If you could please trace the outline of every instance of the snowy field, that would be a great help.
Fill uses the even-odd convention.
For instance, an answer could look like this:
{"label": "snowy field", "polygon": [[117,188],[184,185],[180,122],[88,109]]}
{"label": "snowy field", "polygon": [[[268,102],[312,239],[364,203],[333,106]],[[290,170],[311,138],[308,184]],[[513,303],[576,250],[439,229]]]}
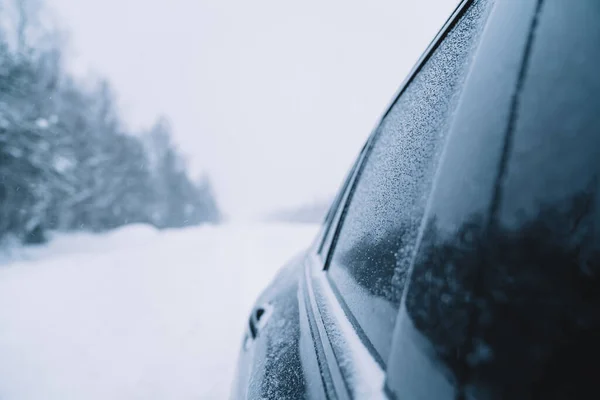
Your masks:
{"label": "snowy field", "polygon": [[13,256],[13,261],[0,265],[0,399],[219,399],[228,397],[242,335],[252,303],[281,265],[296,252],[309,244],[318,229],[312,225],[226,225],[159,232],[144,226],[133,226],[100,236],[85,234],[59,236],[45,247],[27,249]]}

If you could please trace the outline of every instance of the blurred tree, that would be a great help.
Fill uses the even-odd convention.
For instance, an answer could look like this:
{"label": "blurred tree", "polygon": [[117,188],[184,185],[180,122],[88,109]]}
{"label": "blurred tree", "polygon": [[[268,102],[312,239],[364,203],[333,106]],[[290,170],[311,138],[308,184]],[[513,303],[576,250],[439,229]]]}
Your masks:
{"label": "blurred tree", "polygon": [[154,184],[154,205],[152,215],[152,221],[157,227],[162,228],[187,226],[207,222],[216,222],[221,218],[208,178],[204,177],[196,183],[188,175],[185,161],[181,156],[171,141],[171,126],[165,118],[160,118],[146,135],[146,144],[151,174]]}
{"label": "blurred tree", "polygon": [[172,132],[168,119],[160,118],[148,132],[136,135],[126,130],[119,114],[112,89],[107,81],[101,81],[91,87],[83,85],[72,78],[62,67],[62,36],[52,24],[41,23],[42,0],[0,0],[0,12],[13,16],[8,23],[0,18],[0,239],[9,234],[27,243],[38,243],[44,241],[46,230],[73,230],[82,229],[102,231],[130,223],[150,223],[160,228],[170,228],[217,221],[220,216],[207,176],[195,182],[191,179],[182,156],[171,140]]}

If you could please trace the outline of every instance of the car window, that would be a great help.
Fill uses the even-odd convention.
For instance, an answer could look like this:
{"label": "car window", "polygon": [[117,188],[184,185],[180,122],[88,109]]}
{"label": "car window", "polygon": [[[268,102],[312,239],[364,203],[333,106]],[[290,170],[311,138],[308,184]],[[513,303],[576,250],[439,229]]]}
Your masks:
{"label": "car window", "polygon": [[[479,25],[473,22],[477,18],[472,15],[461,20],[444,39],[401,94],[380,125],[351,195],[329,258],[328,273],[332,286],[349,310],[350,315],[385,362],[391,343],[391,335],[411,257],[439,156],[469,63]],[[480,6],[471,13],[481,13]]]}
{"label": "car window", "polygon": [[476,328],[471,349],[470,398],[552,399],[599,398],[597,366],[600,356],[600,205],[598,198],[600,171],[600,115],[598,111],[600,40],[600,8],[595,0],[584,0],[571,3],[545,1],[539,7],[521,88],[515,101],[509,154],[501,178],[494,222],[485,244],[490,250],[482,279]]}

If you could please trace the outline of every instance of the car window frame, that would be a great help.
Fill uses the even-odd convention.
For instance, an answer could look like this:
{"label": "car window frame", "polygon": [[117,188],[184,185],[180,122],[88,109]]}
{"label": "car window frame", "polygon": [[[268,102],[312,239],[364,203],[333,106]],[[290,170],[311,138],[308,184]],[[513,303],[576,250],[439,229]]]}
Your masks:
{"label": "car window frame", "polygon": [[314,248],[316,254],[322,257],[327,255],[329,251],[329,246],[335,230],[331,230],[337,225],[337,217],[342,204],[345,203],[349,187],[353,184],[356,172],[367,149],[368,139],[367,142],[363,147],[353,163],[335,197],[324,219],[323,225],[317,238]]}
{"label": "car window frame", "polygon": [[371,135],[369,137],[351,168],[332,206],[328,215],[330,219],[329,223],[324,228],[320,238],[320,242],[315,252],[320,256],[323,266],[330,252],[333,240],[337,231],[340,220],[341,213],[348,203],[348,197],[352,187],[354,187],[355,181],[357,177],[357,172],[361,167],[367,153],[371,139]]}

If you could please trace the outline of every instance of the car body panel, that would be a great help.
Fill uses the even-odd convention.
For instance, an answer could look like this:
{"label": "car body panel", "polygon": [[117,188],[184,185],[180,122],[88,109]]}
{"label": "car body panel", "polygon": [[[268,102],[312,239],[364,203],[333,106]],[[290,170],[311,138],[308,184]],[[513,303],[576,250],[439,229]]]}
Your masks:
{"label": "car body panel", "polygon": [[287,399],[304,398],[307,390],[304,372],[300,358],[300,321],[299,304],[297,296],[301,277],[303,272],[305,253],[301,253],[295,257],[279,271],[277,275],[269,286],[261,295],[256,303],[256,307],[264,307],[268,305],[271,309],[268,319],[257,331],[257,336],[252,339],[249,326],[245,335],[239,357],[237,374],[233,386],[232,399]]}

